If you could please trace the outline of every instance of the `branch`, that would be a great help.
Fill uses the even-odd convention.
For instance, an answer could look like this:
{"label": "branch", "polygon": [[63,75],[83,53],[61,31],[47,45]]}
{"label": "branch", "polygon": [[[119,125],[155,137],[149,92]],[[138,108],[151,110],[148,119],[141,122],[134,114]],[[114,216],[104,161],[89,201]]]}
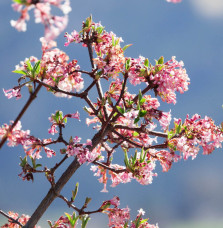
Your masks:
{"label": "branch", "polygon": [[113,172],[119,174],[117,173],[127,172],[129,172],[125,169],[118,170],[110,167],[104,164],[97,161],[93,161],[95,162],[91,162],[94,164],[102,167]]}
{"label": "branch", "polygon": [[55,86],[51,86],[41,81],[37,80],[34,81],[38,83],[41,85],[43,85],[43,86],[53,90],[56,92],[64,93],[64,94],[76,97],[81,97],[82,99],[85,95],[85,94],[84,92],[80,93],[67,92],[67,91],[62,90]]}
{"label": "branch", "polygon": [[[70,179],[76,171],[81,166],[78,161],[76,157],[74,160],[69,166],[56,183],[54,187],[51,187],[51,188],[45,197],[39,205],[27,223],[24,227],[25,228],[33,228],[37,223],[47,209],[55,199],[59,196],[61,191],[65,185]],[[87,148],[91,151],[100,143],[107,133],[108,134],[111,130],[112,129],[108,126],[102,133],[100,132],[95,135],[92,140],[92,145]]]}
{"label": "branch", "polygon": [[115,124],[114,129],[124,129],[138,132],[139,133],[147,133],[145,134],[161,137],[166,138],[169,136],[165,133],[153,131],[150,131],[144,127],[143,126],[139,128],[131,128],[127,126],[120,125],[116,125]]}
{"label": "branch", "polygon": [[18,224],[19,226],[23,227],[23,226],[19,221],[14,219],[14,218],[11,217],[7,214],[1,210],[0,209],[0,214],[1,214],[7,218],[12,221],[12,223]]}
{"label": "branch", "polygon": [[11,126],[9,126],[9,128],[5,135],[2,139],[0,143],[0,149],[3,146],[6,141],[8,137],[8,134],[11,132],[18,122],[22,117],[29,107],[33,101],[36,97],[38,93],[42,86],[42,85],[39,84],[38,86],[32,94],[30,94],[30,96],[28,100],[24,106],[15,120]]}

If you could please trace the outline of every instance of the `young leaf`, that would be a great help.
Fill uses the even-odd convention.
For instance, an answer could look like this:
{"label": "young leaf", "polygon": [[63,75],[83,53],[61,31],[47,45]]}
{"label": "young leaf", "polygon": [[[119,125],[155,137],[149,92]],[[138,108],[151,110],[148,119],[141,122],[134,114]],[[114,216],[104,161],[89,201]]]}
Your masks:
{"label": "young leaf", "polygon": [[123,52],[129,47],[133,45],[131,44],[127,44],[129,45],[126,45],[122,48]]}
{"label": "young leaf", "polygon": [[23,70],[15,70],[11,72],[21,74],[24,74],[22,75],[27,75],[27,72]]}
{"label": "young leaf", "polygon": [[31,72],[32,72],[32,68],[33,70],[31,63],[29,59],[26,61],[28,71]]}
{"label": "young leaf", "polygon": [[38,74],[40,70],[40,62],[42,61],[38,60],[35,64],[33,68],[33,76]]}
{"label": "young leaf", "polygon": [[124,108],[119,107],[121,106],[116,106],[117,110],[122,114],[126,113],[125,112]]}
{"label": "young leaf", "polygon": [[77,181],[75,188],[74,192],[73,190],[72,193],[72,201],[74,201],[78,192],[79,184]]}
{"label": "young leaf", "polygon": [[146,60],[145,58],[144,64],[148,69],[149,66],[149,62],[148,57]]}
{"label": "young leaf", "polygon": [[158,61],[158,64],[163,64],[164,62],[164,58],[165,57],[161,56]]}
{"label": "young leaf", "polygon": [[147,111],[148,110],[140,110],[139,113],[139,117],[144,117],[146,115]]}
{"label": "young leaf", "polygon": [[132,133],[133,137],[135,137],[139,136],[139,133],[135,131]]}
{"label": "young leaf", "polygon": [[140,119],[138,116],[136,119],[135,117],[134,124],[136,124]]}
{"label": "young leaf", "polygon": [[87,216],[83,216],[82,219],[82,223],[81,228],[86,228],[86,226],[89,220],[90,220],[90,216],[86,215]]}
{"label": "young leaf", "polygon": [[127,59],[125,63],[125,70],[128,71],[130,67],[130,59]]}

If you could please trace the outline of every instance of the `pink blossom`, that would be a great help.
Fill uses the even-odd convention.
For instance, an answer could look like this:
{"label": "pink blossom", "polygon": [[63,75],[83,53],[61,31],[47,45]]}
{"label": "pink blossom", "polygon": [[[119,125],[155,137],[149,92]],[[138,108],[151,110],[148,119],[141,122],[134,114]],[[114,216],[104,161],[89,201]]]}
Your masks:
{"label": "pink blossom", "polygon": [[78,119],[80,122],[80,113],[77,111],[76,113],[68,114],[65,115],[64,118],[66,117],[71,118]]}
{"label": "pink blossom", "polygon": [[44,149],[46,153],[48,158],[50,158],[54,155],[55,156],[56,155],[55,151],[47,147],[44,147]]}
{"label": "pink blossom", "polygon": [[67,39],[67,40],[64,45],[64,46],[68,46],[69,44],[73,42],[78,43],[80,43],[81,42],[80,35],[75,29],[71,34],[65,33],[64,37],[68,38]]}
{"label": "pink blossom", "polygon": [[[11,211],[9,211],[8,214],[10,217],[16,220],[23,225],[25,225],[28,221],[30,217],[30,216],[23,214],[20,216],[17,214],[19,213],[15,213]],[[1,228],[16,228],[20,227],[17,225],[19,224],[13,223],[10,219],[6,225],[5,223],[2,227],[1,225]],[[37,227],[36,225],[35,228],[40,228],[39,226]]]}
{"label": "pink blossom", "polygon": [[[190,119],[188,115],[184,123],[183,122],[181,128],[183,132],[184,130],[184,134],[180,137],[173,138],[169,140],[169,144],[172,149],[172,146],[176,146],[176,149],[180,151],[182,154],[184,159],[188,159],[191,156],[193,160],[196,157],[199,151],[199,147],[200,145],[203,149],[203,154],[210,154],[216,148],[222,147],[221,146],[222,141],[223,143],[223,135],[221,129],[215,125],[213,120],[211,118],[207,117],[201,120],[200,115],[196,114]],[[180,127],[178,127],[181,123],[182,122],[176,119],[175,120],[175,125],[178,129]]]}
{"label": "pink blossom", "polygon": [[116,207],[114,208],[108,208],[107,211],[109,212],[107,212],[109,220],[109,222],[108,226],[112,228],[123,228],[125,224],[130,218],[130,211],[128,207],[121,209]]}
{"label": "pink blossom", "polygon": [[176,103],[176,96],[175,91],[179,91],[181,93],[188,90],[188,85],[190,84],[190,80],[187,74],[186,75],[186,70],[183,68],[184,64],[182,61],[179,62],[175,60],[175,56],[173,56],[172,59],[167,62],[163,64],[158,64],[150,70],[153,72],[150,76],[150,80],[151,80],[153,84],[157,85],[157,92],[163,101],[165,101],[168,103]]}
{"label": "pink blossom", "polygon": [[58,133],[57,128],[56,130],[57,125],[53,124],[49,130],[48,128],[48,133],[54,135],[56,133]]}
{"label": "pink blossom", "polygon": [[162,127],[162,129],[167,130],[170,124],[171,120],[171,111],[167,112],[162,112],[162,115],[160,119],[159,118],[159,122]]}
{"label": "pink blossom", "polygon": [[[11,20],[11,25],[17,29],[19,31],[26,31],[26,21],[30,19],[29,18],[28,11],[29,11],[34,8],[34,12],[35,20],[36,23],[41,23],[44,25],[45,29],[45,38],[49,41],[54,39],[64,30],[67,25],[68,21],[68,17],[67,14],[71,11],[70,2],[69,0],[51,0],[43,1],[33,4],[32,5],[32,1],[28,1],[23,3],[25,4],[18,4],[16,3],[12,5],[13,9],[21,13],[21,17],[17,20],[19,21]],[[51,8],[52,6],[56,7],[61,10],[64,15],[65,16],[61,16],[53,15],[51,13]]]}
{"label": "pink blossom", "polygon": [[19,87],[18,89],[14,89],[4,90],[3,88],[3,91],[5,95],[5,97],[6,95],[8,99],[12,99],[10,98],[15,97],[18,99],[22,97],[21,96],[20,90],[21,90]]}

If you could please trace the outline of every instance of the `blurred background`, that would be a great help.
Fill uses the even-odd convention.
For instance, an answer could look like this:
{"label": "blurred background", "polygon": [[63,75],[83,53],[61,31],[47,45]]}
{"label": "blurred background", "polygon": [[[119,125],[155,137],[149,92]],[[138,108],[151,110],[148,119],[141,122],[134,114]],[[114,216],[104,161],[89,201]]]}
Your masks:
{"label": "blurred background", "polygon": [[[83,20],[92,14],[95,22],[101,21],[108,31],[112,31],[125,41],[123,45],[134,44],[126,51],[126,55],[136,58],[140,55],[149,58],[151,64],[162,55],[167,62],[173,55],[178,60],[183,60],[191,81],[188,91],[183,95],[177,94],[177,105],[168,105],[161,102],[161,109],[167,111],[171,109],[172,117],[184,119],[187,114],[193,115],[198,112],[202,117],[206,115],[212,117],[218,126],[223,120],[223,89],[223,75],[222,71],[223,61],[223,0],[183,0],[181,4],[174,4],[168,3],[164,0],[140,0],[136,1],[122,0],[93,0],[77,1],[71,0],[72,11],[69,15],[69,24],[65,31],[70,33],[75,29],[79,32]],[[137,210],[143,208],[146,212],[145,216],[150,218],[150,223],[158,223],[160,228],[223,228],[223,169],[222,162],[223,158],[222,149],[218,149],[208,156],[202,156],[202,149],[199,156],[194,160],[183,161],[174,164],[168,173],[163,173],[158,163],[156,168],[158,175],[150,186],[142,186],[134,181],[132,183],[120,185],[115,188],[108,187],[109,193],[101,193],[102,185],[98,183],[97,179],[89,169],[91,165],[83,165],[72,178],[62,192],[65,197],[70,198],[72,190],[77,182],[81,183],[76,203],[77,206],[82,206],[86,197],[93,197],[88,209],[97,209],[104,200],[110,199],[117,194],[120,198],[122,208],[128,206],[131,210],[132,220],[137,214]],[[0,208],[6,212],[10,210],[18,213],[31,215],[47,192],[50,186],[48,182],[41,175],[35,175],[34,182],[25,182],[17,176],[21,171],[19,164],[19,156],[25,157],[22,147],[9,148],[6,144],[0,152]],[[0,1],[0,44],[1,88],[8,89],[17,85],[18,75],[12,73],[16,65],[27,57],[32,56],[41,57],[41,46],[39,39],[43,34],[43,26],[34,23],[32,12],[26,33],[18,32],[10,26],[10,19],[16,19],[20,16],[12,10],[10,1]],[[23,130],[30,129],[32,134],[40,138],[49,138],[48,129],[50,125],[48,117],[57,110],[62,110],[64,114],[79,111],[81,115],[81,122],[74,120],[68,120],[68,126],[64,132],[68,140],[71,135],[82,137],[83,141],[93,136],[94,132],[91,127],[85,126],[86,114],[82,111],[83,103],[76,99],[57,98],[42,89],[38,96],[22,119]],[[27,99],[27,92],[25,87],[22,91],[23,98],[19,100],[12,99],[8,100],[0,91],[0,124],[7,123],[15,118]],[[62,33],[57,40],[59,48],[67,52],[71,59],[77,59],[82,69],[90,69],[87,49],[74,44],[64,48],[65,37]],[[43,227],[48,227],[46,220],[56,221],[65,212],[73,212],[58,198],[49,208],[39,223]],[[88,227],[97,228],[107,227],[108,220],[106,215],[93,215]],[[58,157],[48,160],[43,152],[42,164],[50,167],[62,158],[58,152]],[[63,170],[70,163],[70,159],[56,174],[57,179]],[[123,159],[122,150],[116,152],[118,158]],[[0,226],[5,223],[6,219],[0,216]]]}

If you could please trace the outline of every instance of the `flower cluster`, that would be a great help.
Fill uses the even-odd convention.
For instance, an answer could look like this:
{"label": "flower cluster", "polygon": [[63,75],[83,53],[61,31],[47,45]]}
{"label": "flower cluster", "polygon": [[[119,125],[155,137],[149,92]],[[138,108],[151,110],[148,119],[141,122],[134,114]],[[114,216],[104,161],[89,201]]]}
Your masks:
{"label": "flower cluster", "polygon": [[[15,20],[11,20],[11,26],[15,27],[18,31],[26,31],[27,27],[26,23],[29,19],[29,11],[34,8],[34,12],[35,20],[36,23],[41,23],[44,25],[45,29],[45,37],[49,42],[49,40],[53,40],[64,30],[67,25],[68,21],[68,14],[71,10],[70,4],[70,0],[19,0],[12,4],[13,9],[21,14],[20,18],[16,21]],[[51,8],[52,6],[57,8],[61,10],[64,15],[65,16],[60,16],[52,15],[51,12]]]}
{"label": "flower cluster", "polygon": [[68,157],[72,156],[76,156],[78,160],[79,163],[82,164],[86,162],[92,162],[96,159],[98,159],[101,155],[101,147],[99,146],[94,149],[95,150],[90,151],[88,147],[92,145],[91,139],[90,141],[88,138],[87,142],[82,144],[80,143],[81,139],[81,138],[77,136],[70,140],[68,147],[67,145],[66,153],[68,156]]}
{"label": "flower cluster", "polygon": [[[23,214],[19,217],[18,213],[15,213],[11,211],[9,211],[8,214],[8,216],[17,221],[22,225],[25,225],[28,221],[30,217],[31,216],[25,215]],[[11,220],[9,219],[8,223],[3,225],[3,226],[0,227],[2,228],[19,228],[20,226]],[[40,228],[39,226],[35,226],[34,228]]]}
{"label": "flower cluster", "polygon": [[157,62],[156,66],[151,68],[150,80],[151,80],[153,84],[157,86],[157,91],[158,95],[162,98],[162,100],[167,102],[168,103],[176,103],[176,96],[175,91],[179,91],[181,93],[188,90],[188,87],[190,79],[186,73],[186,70],[183,68],[184,64],[182,61],[178,62],[173,56],[171,60],[170,60],[165,63],[163,63],[163,59],[161,56],[160,61]]}
{"label": "flower cluster", "polygon": [[[175,119],[175,129],[169,132],[170,139],[168,143],[171,150],[173,151],[177,150],[182,153],[184,159],[188,159],[191,156],[193,160],[197,155],[201,146],[203,149],[203,154],[208,154],[212,153],[215,148],[222,147],[221,143],[223,142],[223,134],[221,129],[215,125],[213,120],[209,117],[205,116],[205,118],[201,120],[200,115],[196,114],[190,119],[188,115],[187,115],[186,119],[183,124],[182,119]],[[177,135],[179,137],[174,137]]]}
{"label": "flower cluster", "polygon": [[[14,97],[21,98],[20,90],[22,86],[26,85],[31,88],[33,87],[32,82],[35,81],[44,85],[48,90],[54,92],[55,96],[62,97],[66,97],[71,98],[70,92],[71,94],[73,91],[78,92],[84,88],[84,82],[79,71],[81,67],[77,64],[77,60],[73,60],[70,62],[68,62],[69,58],[64,52],[57,48],[52,48],[56,46],[56,42],[53,41],[47,42],[45,38],[41,38],[43,54],[41,60],[39,60],[35,57],[26,58],[25,60],[20,62],[20,65],[16,65],[16,69],[12,72],[22,74],[22,77],[18,80],[30,79],[30,81],[26,82],[20,86],[20,85],[12,89],[7,90],[3,90],[5,94],[8,98]],[[52,87],[59,91],[60,92],[55,92]],[[31,64],[34,63],[34,66]]]}
{"label": "flower cluster", "polygon": [[[22,126],[20,120],[16,125],[10,133],[9,129],[10,131],[10,125],[5,124],[1,127],[0,128],[0,139],[2,139],[7,134],[8,146],[12,147],[20,145],[22,145],[24,149],[26,154],[34,159],[38,159],[42,157],[40,154],[41,150],[44,149],[47,155],[47,157],[51,157],[56,154],[53,150],[43,145],[52,141],[51,139],[46,139],[42,141],[39,139],[31,135],[29,130],[23,131],[25,130],[21,130]],[[11,124],[13,123],[12,121]]]}
{"label": "flower cluster", "polygon": [[78,119],[80,122],[80,114],[78,112],[70,114],[65,114],[67,115],[63,116],[63,112],[61,111],[56,111],[56,113],[51,115],[49,118],[49,120],[52,124],[50,129],[48,129],[48,133],[52,134],[53,135],[58,132],[56,128],[59,126],[60,127],[64,127],[67,122],[67,118],[71,118]]}
{"label": "flower cluster", "polygon": [[[109,221],[108,227],[113,228],[123,228],[127,227],[136,228],[158,228],[158,225],[154,225],[147,223],[148,219],[143,219],[142,217],[145,213],[143,210],[143,209],[138,210],[138,214],[135,220],[130,222],[132,223],[129,226],[130,214],[130,209],[127,207],[122,209],[118,207],[120,203],[120,201],[118,197],[116,195],[114,198],[110,200],[104,201],[100,208],[104,211],[102,212],[105,213],[108,215]],[[110,208],[110,206],[113,206],[113,208]]]}

